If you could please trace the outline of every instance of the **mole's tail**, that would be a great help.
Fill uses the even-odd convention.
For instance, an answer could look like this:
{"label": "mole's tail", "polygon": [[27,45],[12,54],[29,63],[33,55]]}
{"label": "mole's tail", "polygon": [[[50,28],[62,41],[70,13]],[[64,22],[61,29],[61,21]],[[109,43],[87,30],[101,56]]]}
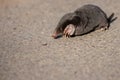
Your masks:
{"label": "mole's tail", "polygon": [[118,17],[114,17],[114,13],[112,13],[108,18],[108,25],[109,23],[108,27],[110,27],[110,24],[116,20],[117,18]]}

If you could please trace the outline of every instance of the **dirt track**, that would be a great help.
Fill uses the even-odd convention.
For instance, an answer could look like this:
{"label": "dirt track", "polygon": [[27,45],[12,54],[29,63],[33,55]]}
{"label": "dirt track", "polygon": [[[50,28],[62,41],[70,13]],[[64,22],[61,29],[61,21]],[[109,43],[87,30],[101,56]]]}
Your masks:
{"label": "dirt track", "polygon": [[[9,1],[5,0],[0,0],[0,80],[120,80],[120,24],[119,20],[120,14],[120,0],[68,0],[70,1],[64,0],[13,0]],[[73,38],[67,38],[53,39],[52,40],[51,35],[59,20],[65,13],[74,11],[77,8],[83,5],[88,3],[91,4],[95,4],[99,6],[106,12],[108,16],[112,13],[114,12],[116,17],[118,17],[118,19],[112,23],[110,29],[106,31],[99,31],[93,32],[87,35],[75,37]]]}

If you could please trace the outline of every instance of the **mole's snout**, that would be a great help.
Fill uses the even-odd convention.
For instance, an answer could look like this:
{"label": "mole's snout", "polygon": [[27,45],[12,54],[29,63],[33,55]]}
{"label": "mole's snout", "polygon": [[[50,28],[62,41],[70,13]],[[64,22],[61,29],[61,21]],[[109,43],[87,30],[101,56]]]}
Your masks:
{"label": "mole's snout", "polygon": [[55,40],[56,39],[60,37],[62,37],[62,33],[53,33],[52,36]]}
{"label": "mole's snout", "polygon": [[52,36],[55,40],[56,39],[57,35],[54,33],[53,32]]}

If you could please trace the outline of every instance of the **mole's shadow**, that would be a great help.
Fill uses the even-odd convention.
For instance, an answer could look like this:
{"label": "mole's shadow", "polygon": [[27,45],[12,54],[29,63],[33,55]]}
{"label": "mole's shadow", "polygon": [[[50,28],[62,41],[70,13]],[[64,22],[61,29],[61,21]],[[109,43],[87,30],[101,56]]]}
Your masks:
{"label": "mole's shadow", "polygon": [[115,14],[113,12],[108,18],[108,28],[109,28],[111,23],[115,21],[118,17],[114,17]]}

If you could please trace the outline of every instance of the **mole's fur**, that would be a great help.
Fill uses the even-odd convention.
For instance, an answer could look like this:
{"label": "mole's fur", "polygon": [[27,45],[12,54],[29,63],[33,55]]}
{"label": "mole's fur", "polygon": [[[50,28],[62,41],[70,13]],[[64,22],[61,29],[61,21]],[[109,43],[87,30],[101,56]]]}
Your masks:
{"label": "mole's fur", "polygon": [[65,14],[61,19],[58,24],[54,31],[53,35],[51,35],[55,38],[56,38],[61,35],[61,36],[64,35],[69,37],[70,36],[74,36],[72,35],[76,36],[85,34],[95,30],[102,29],[108,29],[108,19],[106,15],[99,7],[94,5],[88,4],[89,5],[85,5],[80,8],[79,8],[76,10],[74,12]]}

